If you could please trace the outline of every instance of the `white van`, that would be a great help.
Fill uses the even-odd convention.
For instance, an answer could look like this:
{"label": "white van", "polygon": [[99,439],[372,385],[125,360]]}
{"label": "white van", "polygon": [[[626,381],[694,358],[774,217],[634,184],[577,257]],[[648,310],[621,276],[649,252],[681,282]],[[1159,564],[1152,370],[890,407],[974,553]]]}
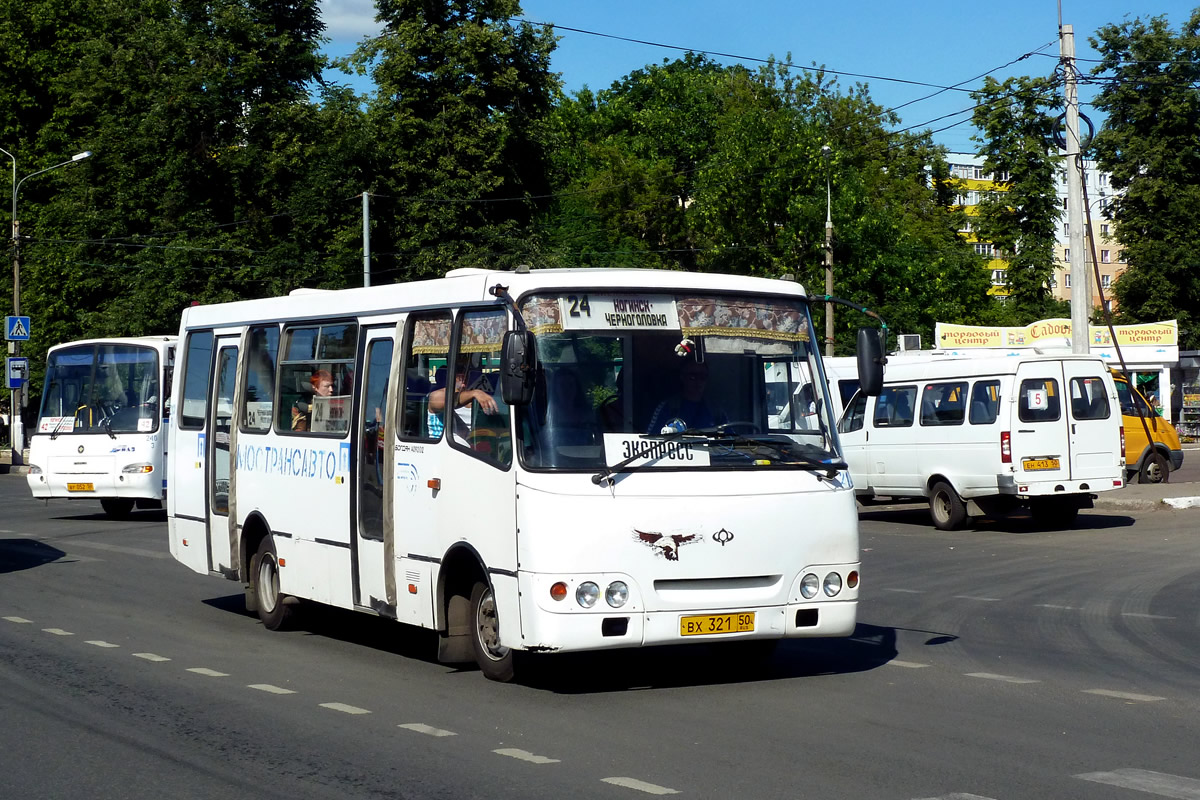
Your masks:
{"label": "white van", "polygon": [[1027,506],[1036,519],[1053,527],[1071,525],[1079,509],[1091,507],[1094,493],[1124,486],[1124,434],[1113,378],[1101,358],[1084,355],[1050,356],[889,358],[879,397],[855,394],[840,419],[838,430],[858,497],[928,497],[934,525],[944,531],[961,527],[970,513],[992,516]]}

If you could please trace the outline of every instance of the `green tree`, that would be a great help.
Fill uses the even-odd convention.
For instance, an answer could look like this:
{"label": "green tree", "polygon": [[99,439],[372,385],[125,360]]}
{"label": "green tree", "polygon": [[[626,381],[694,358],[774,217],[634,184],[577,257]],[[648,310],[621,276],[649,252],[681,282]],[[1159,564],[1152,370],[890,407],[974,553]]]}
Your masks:
{"label": "green tree", "polygon": [[1114,284],[1120,322],[1142,322],[1179,319],[1182,348],[1200,348],[1200,163],[1200,87],[1200,8],[1187,19],[1178,33],[1170,29],[1164,17],[1131,20],[1101,27],[1091,41],[1102,57],[1093,73],[1102,79],[1102,89],[1093,103],[1108,116],[1094,144],[1100,168],[1110,173],[1117,199],[1109,208],[1127,268]]}
{"label": "green tree", "polygon": [[548,67],[555,40],[550,30],[510,21],[521,14],[517,0],[379,0],[377,6],[384,33],[362,44],[344,66],[372,75],[378,89],[368,102],[367,118],[374,151],[369,184],[380,209],[372,239],[373,254],[377,249],[389,280],[438,276],[451,266],[502,265],[524,260],[530,220],[547,187],[545,157],[533,126],[549,110],[559,83]]}
{"label": "green tree", "polygon": [[995,244],[999,258],[1006,262],[1005,272],[1008,298],[1000,321],[1021,324],[1069,314],[1069,306],[1053,299],[1050,287],[1054,269],[1055,231],[1059,215],[1055,177],[1060,158],[1050,152],[1048,143],[1056,122],[1050,112],[1056,108],[1053,80],[1041,78],[1018,77],[999,82],[987,76],[983,88],[971,96],[978,104],[973,117],[985,170],[997,178],[1004,190],[986,193],[979,204],[975,232],[979,240]]}

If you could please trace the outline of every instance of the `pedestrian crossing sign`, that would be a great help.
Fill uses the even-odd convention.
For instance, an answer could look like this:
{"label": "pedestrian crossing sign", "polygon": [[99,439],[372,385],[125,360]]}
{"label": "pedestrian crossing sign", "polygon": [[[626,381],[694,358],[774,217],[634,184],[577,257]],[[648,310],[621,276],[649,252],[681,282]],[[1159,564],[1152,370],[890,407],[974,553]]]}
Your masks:
{"label": "pedestrian crossing sign", "polygon": [[30,338],[30,316],[6,316],[5,339],[8,341],[28,341]]}

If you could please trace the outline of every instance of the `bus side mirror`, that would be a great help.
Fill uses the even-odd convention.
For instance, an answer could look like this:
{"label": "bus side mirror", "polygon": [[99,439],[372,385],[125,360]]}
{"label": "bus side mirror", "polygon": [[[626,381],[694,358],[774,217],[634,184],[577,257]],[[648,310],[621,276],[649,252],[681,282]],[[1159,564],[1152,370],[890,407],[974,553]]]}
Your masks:
{"label": "bus side mirror", "polygon": [[507,331],[502,339],[501,369],[501,392],[504,402],[511,406],[524,406],[530,402],[534,391],[536,372],[536,358],[534,350],[534,335],[527,331]]}
{"label": "bus side mirror", "polygon": [[864,327],[857,330],[857,364],[861,391],[867,396],[878,396],[882,390],[884,360],[879,332],[877,329]]}

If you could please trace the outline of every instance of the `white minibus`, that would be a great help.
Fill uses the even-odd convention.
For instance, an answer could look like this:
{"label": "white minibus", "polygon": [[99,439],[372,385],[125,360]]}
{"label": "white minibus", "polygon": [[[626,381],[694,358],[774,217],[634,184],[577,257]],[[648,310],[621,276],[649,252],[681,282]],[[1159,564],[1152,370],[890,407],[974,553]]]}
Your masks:
{"label": "white minibus", "polygon": [[30,438],[28,484],[35,498],[98,499],[109,517],[124,518],[135,508],[160,508],[168,486],[165,468],[166,433],[175,344],[173,335],[85,340],[57,345],[49,349],[38,422]]}
{"label": "white minibus", "polygon": [[1095,494],[1124,486],[1124,433],[1113,378],[1098,356],[1023,356],[890,358],[885,368],[883,389],[876,398],[857,393],[840,418],[838,430],[858,497],[928,498],[934,525],[944,531],[961,527],[972,512],[990,517],[1026,506],[1036,519],[1053,528],[1072,524],[1080,508],[1091,507]]}
{"label": "white minibus", "polygon": [[438,631],[442,662],[475,661],[489,679],[510,680],[527,654],[707,641],[763,652],[781,638],[847,636],[855,629],[859,581],[857,512],[828,404],[793,425],[768,407],[767,375],[790,397],[805,382],[823,400],[827,391],[804,290],[792,281],[651,270],[459,270],[429,281],[192,307],[183,311],[171,434],[172,488],[167,504],[171,553],[192,570],[237,581],[267,629],[292,624],[301,599],[371,614]]}

